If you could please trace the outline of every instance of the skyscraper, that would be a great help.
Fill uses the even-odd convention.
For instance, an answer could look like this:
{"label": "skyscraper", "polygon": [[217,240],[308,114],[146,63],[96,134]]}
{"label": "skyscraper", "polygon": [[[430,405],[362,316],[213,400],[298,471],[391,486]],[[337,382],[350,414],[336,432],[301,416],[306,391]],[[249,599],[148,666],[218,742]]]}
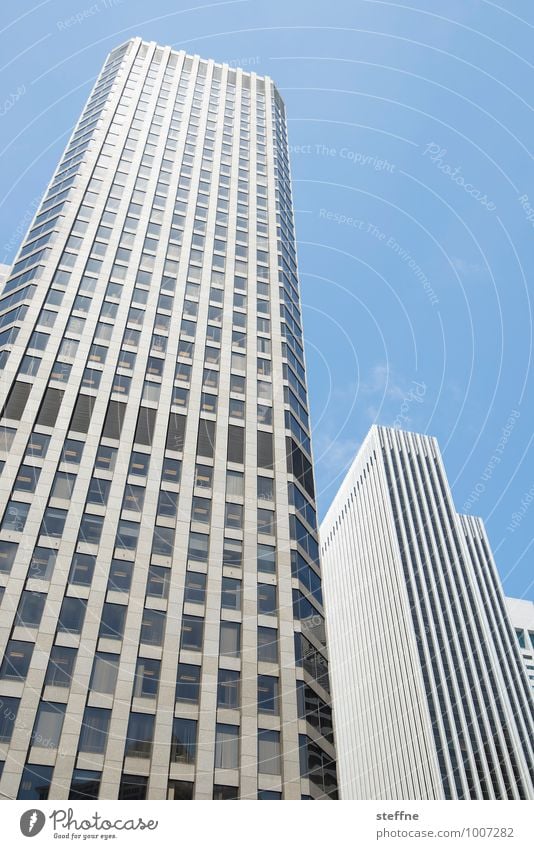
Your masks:
{"label": "skyscraper", "polygon": [[1,430],[0,619],[0,728],[1,794],[13,798],[128,798],[265,799],[336,798],[336,783],[296,259],[284,105],[271,80],[135,38],[109,54],[0,295]]}
{"label": "skyscraper", "polygon": [[482,521],[456,515],[436,439],[375,425],[367,437],[321,525],[323,580],[328,616],[329,650],[341,798],[410,799],[533,799],[534,706]]}
{"label": "skyscraper", "polygon": [[508,614],[516,635],[519,648],[531,686],[533,698],[534,698],[534,602],[525,599],[521,599],[506,597],[505,602]]}

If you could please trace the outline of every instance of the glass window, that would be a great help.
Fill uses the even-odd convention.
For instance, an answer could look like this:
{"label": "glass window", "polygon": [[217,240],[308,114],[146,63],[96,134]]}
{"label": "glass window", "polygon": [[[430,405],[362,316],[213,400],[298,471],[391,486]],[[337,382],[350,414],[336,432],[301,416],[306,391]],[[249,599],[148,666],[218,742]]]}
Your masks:
{"label": "glass window", "polygon": [[225,656],[238,657],[240,656],[241,629],[241,624],[234,622],[227,622],[223,621],[220,625],[220,654]]}
{"label": "glass window", "polygon": [[49,581],[53,573],[57,555],[57,550],[41,547],[36,547],[31,558],[28,571],[28,578],[32,578]]}
{"label": "glass window", "polygon": [[65,472],[57,472],[50,492],[50,498],[56,498],[70,500],[76,480],[76,475],[72,475]]}
{"label": "glass window", "polygon": [[158,693],[160,670],[160,661],[154,659],[138,658],[136,668],[133,696],[139,698],[156,698]]}
{"label": "glass window", "polygon": [[118,525],[115,546],[119,548],[135,551],[137,546],[140,524],[120,519]]}
{"label": "glass window", "polygon": [[159,517],[174,518],[177,512],[178,498],[178,493],[165,490],[161,490],[158,501],[157,514]]}
{"label": "glass window", "polygon": [[166,617],[166,612],[155,610],[144,608],[140,638],[141,643],[158,646],[162,646],[164,633]]}
{"label": "glass window", "polygon": [[[282,800],[282,793],[278,791],[258,790],[257,796],[258,800]],[[306,797],[311,799],[313,797]]]}
{"label": "glass window", "polygon": [[162,482],[167,482],[177,484],[179,484],[181,475],[181,461],[173,458],[164,458],[162,472]]}
{"label": "glass window", "polygon": [[68,800],[97,800],[99,797],[101,778],[101,772],[82,769],[74,769],[72,776]]}
{"label": "glass window", "polygon": [[118,393],[126,397],[130,391],[131,382],[131,378],[127,376],[120,374],[116,373],[114,376],[111,391],[112,392]]}
{"label": "glass window", "polygon": [[99,633],[99,636],[110,639],[122,640],[127,609],[126,606],[109,603],[105,603],[103,608]]}
{"label": "glass window", "polygon": [[18,543],[9,542],[4,540],[0,540],[0,574],[10,574],[18,548]]}
{"label": "glass window", "polygon": [[195,665],[180,663],[178,666],[176,688],[176,700],[194,703],[199,703],[200,684],[201,667]]}
{"label": "glass window", "polygon": [[108,500],[111,483],[111,481],[104,478],[92,477],[89,484],[87,495],[87,502],[93,504],[102,505],[106,505]]}
{"label": "glass window", "polygon": [[212,489],[213,472],[213,468],[207,465],[197,464],[195,468],[195,487],[199,488]]}
{"label": "glass window", "polygon": [[167,800],[192,800],[194,796],[194,783],[191,782],[172,779],[168,781]]}
{"label": "glass window", "polygon": [[51,537],[58,538],[62,536],[63,531],[68,511],[52,507],[47,507],[44,514],[40,530],[40,535],[46,535]]}
{"label": "glass window", "polygon": [[221,607],[225,609],[241,610],[241,581],[237,579],[223,576],[222,580],[221,597]]}
{"label": "glass window", "polygon": [[154,529],[154,532],[152,548],[152,554],[167,557],[171,557],[173,550],[175,529],[156,525]]}
{"label": "glass window", "polygon": [[238,375],[230,374],[230,392],[238,394],[245,394],[246,386],[246,382],[244,377]]}
{"label": "glass window", "polygon": [[258,479],[258,501],[274,501],[274,483],[273,478],[266,478],[259,476]]}
{"label": "glass window", "polygon": [[30,505],[26,503],[10,500],[7,504],[2,522],[1,529],[8,531],[23,532],[29,510]]}
{"label": "glass window", "polygon": [[258,508],[258,514],[257,518],[258,522],[258,533],[272,535],[275,533],[274,524],[274,511],[268,510],[264,508]]}
{"label": "glass window", "polygon": [[84,514],[81,521],[78,540],[87,544],[97,545],[99,544],[103,528],[104,517],[91,514]]}
{"label": "glass window", "polygon": [[133,562],[124,560],[114,559],[111,562],[107,590],[119,592],[129,592],[132,580],[133,566]]}
{"label": "glass window", "polygon": [[227,498],[232,498],[236,497],[241,498],[244,496],[244,476],[242,472],[227,470],[226,487]]}
{"label": "glass window", "polygon": [[82,586],[90,586],[93,576],[96,559],[95,555],[84,554],[78,552],[74,554],[69,575],[69,583]]}
{"label": "glass window", "polygon": [[0,428],[0,451],[9,452],[10,450],[16,433],[16,429],[2,426]]}
{"label": "glass window", "polygon": [[208,524],[210,520],[211,510],[211,500],[203,498],[194,495],[192,503],[192,512],[191,521]]}
{"label": "glass window", "polygon": [[239,800],[239,788],[237,787],[222,785],[214,785],[213,792],[213,800]]}
{"label": "glass window", "polygon": [[147,596],[165,599],[168,598],[170,581],[170,571],[168,568],[151,564],[149,570],[146,592]]}
{"label": "glass window", "polygon": [[86,604],[86,600],[70,597],[64,597],[58,622],[58,632],[80,634],[82,629],[85,616]]}
{"label": "glass window", "polygon": [[241,540],[236,540],[228,538],[224,538],[223,555],[223,565],[227,566],[240,568],[242,564],[242,550],[243,544]]}
{"label": "glass window", "polygon": [[[95,390],[99,388],[102,376],[102,372],[96,369],[86,368],[83,373],[81,385],[86,388],[95,389]],[[78,429],[73,427],[72,429],[74,430]]]}
{"label": "glass window", "polygon": [[217,723],[216,727],[215,750],[215,768],[224,769],[237,769],[239,765],[239,727],[235,726]]}
{"label": "glass window", "polygon": [[515,629],[518,642],[520,647],[524,649],[526,648],[525,631],[521,628],[517,628]]}
{"label": "glass window", "polygon": [[147,796],[148,781],[148,777],[139,775],[133,775],[123,774],[120,785],[118,798],[121,800],[145,800]]}
{"label": "glass window", "polygon": [[19,370],[20,374],[26,374],[30,376],[35,376],[38,371],[42,361],[40,357],[33,357],[29,355],[25,355],[21,363]]}
{"label": "glass window", "polygon": [[279,715],[279,685],[278,678],[272,676],[258,675],[258,710],[263,713],[267,713],[275,715]]}
{"label": "glass window", "polygon": [[[45,350],[50,336],[44,333],[34,331],[32,334],[28,343],[28,349]],[[69,339],[64,341],[70,341]]]}
{"label": "glass window", "polygon": [[131,713],[128,728],[125,749],[125,757],[151,758],[155,716],[150,714]]}
{"label": "glass window", "polygon": [[105,751],[111,711],[106,709],[91,707],[86,707],[83,719],[78,748],[80,752],[103,754]]}
{"label": "glass window", "polygon": [[39,627],[46,599],[46,594],[25,590],[21,595],[17,611],[15,622],[15,626],[24,626],[34,628]]}
{"label": "glass window", "polygon": [[22,776],[17,799],[22,800],[47,800],[52,779],[53,767],[40,765],[26,764]]}
{"label": "glass window", "polygon": [[113,695],[115,691],[116,681],[117,679],[120,656],[108,653],[98,652],[95,655],[93,665],[89,688],[96,692]]}
{"label": "glass window", "polygon": [[239,671],[233,670],[220,669],[218,676],[217,706],[220,708],[235,709],[239,709],[240,705],[240,675]]}
{"label": "glass window", "polygon": [[57,749],[63,725],[64,717],[66,709],[66,705],[57,703],[41,702],[38,709],[31,740],[31,745],[35,747]]}
{"label": "glass window", "polygon": [[60,382],[68,382],[70,374],[72,368],[72,364],[68,363],[60,362],[56,362],[53,367],[50,374],[50,380]]}
{"label": "glass window", "polygon": [[232,502],[227,502],[225,506],[225,527],[240,530],[243,528],[243,506]]}
{"label": "glass window", "polygon": [[242,420],[244,419],[245,415],[245,406],[243,401],[233,398],[229,398],[229,416]]}
{"label": "glass window", "polygon": [[51,436],[35,432],[31,434],[26,447],[26,456],[29,458],[44,458],[47,452]]}
{"label": "glass window", "polygon": [[61,458],[61,462],[70,463],[78,465],[80,464],[85,443],[77,440],[70,439],[66,439],[62,451]]}
{"label": "glass window", "polygon": [[191,719],[174,718],[171,747],[171,763],[195,764],[196,754],[197,722]]}
{"label": "glass window", "polygon": [[71,684],[74,666],[77,654],[77,649],[55,645],[52,648],[47,669],[45,681],[45,685],[68,688]]}
{"label": "glass window", "polygon": [[189,615],[183,615],[182,620],[181,645],[182,649],[201,651],[203,639],[204,621],[202,618]]}
{"label": "glass window", "polygon": [[102,469],[110,472],[114,471],[117,454],[117,450],[118,449],[100,445],[98,451],[95,461],[95,469]]}
{"label": "glass window", "polygon": [[185,580],[185,586],[184,601],[192,603],[203,604],[205,603],[206,584],[206,574],[188,571],[187,570]]}
{"label": "glass window", "polygon": [[[58,351],[58,356],[66,358],[70,358],[74,359],[76,357],[79,344],[79,340],[64,338],[62,341]],[[91,351],[98,348],[100,346],[92,345]],[[103,351],[106,352],[108,350],[104,348]],[[89,357],[91,360],[91,353]],[[104,354],[104,360],[105,358],[105,353]]]}
{"label": "glass window", "polygon": [[150,455],[135,451],[131,455],[129,470],[129,474],[138,476],[147,477],[150,460]]}
{"label": "glass window", "polygon": [[275,629],[264,627],[258,627],[258,662],[267,662],[278,663],[278,637],[277,630]]}
{"label": "glass window", "polygon": [[22,464],[19,468],[17,475],[14,482],[13,489],[15,490],[34,493],[38,482],[41,470],[39,467]]}
{"label": "glass window", "polygon": [[259,572],[270,573],[272,574],[276,572],[276,549],[272,546],[262,544],[258,544],[258,550],[257,567]]}
{"label": "glass window", "polygon": [[274,615],[277,611],[277,589],[276,585],[264,584],[258,584],[258,614]]}
{"label": "glass window", "polygon": [[207,562],[208,556],[209,538],[207,535],[196,533],[190,533],[188,551],[188,560],[196,562]]}
{"label": "glass window", "polygon": [[25,680],[30,664],[34,647],[33,643],[26,642],[15,640],[9,640],[0,669],[0,679],[6,679]]}
{"label": "glass window", "polygon": [[258,773],[277,775],[281,774],[280,751],[280,735],[279,731],[263,730],[258,730]]}

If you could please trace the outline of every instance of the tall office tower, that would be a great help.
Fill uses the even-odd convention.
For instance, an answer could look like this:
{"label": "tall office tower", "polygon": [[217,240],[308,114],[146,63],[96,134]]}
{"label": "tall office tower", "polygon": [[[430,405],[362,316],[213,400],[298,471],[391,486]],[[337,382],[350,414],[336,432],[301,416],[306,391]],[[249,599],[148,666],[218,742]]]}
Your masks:
{"label": "tall office tower", "polygon": [[534,726],[533,705],[495,567],[481,521],[456,515],[437,443],[433,438],[375,426],[366,438],[321,527],[321,542],[340,791],[343,798],[408,799],[534,799]]}
{"label": "tall office tower", "polygon": [[529,600],[506,597],[505,602],[509,617],[516,635],[519,648],[525,667],[534,698],[534,602]]}
{"label": "tall office tower", "polygon": [[0,792],[10,798],[102,798],[289,799],[335,797],[336,788],[296,260],[284,106],[271,80],[133,38],[109,55],[11,271],[0,300],[2,376],[0,581],[5,592],[1,609],[0,760],[5,761]]}

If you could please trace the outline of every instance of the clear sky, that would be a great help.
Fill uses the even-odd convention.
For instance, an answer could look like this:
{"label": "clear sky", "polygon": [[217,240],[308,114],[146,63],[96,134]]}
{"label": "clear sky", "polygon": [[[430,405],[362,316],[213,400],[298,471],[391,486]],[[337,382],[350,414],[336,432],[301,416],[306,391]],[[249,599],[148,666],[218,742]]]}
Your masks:
{"label": "clear sky", "polygon": [[186,0],[96,0],[22,0],[2,4],[0,31],[0,261],[11,261],[26,223],[44,189],[108,50],[135,35],[272,76],[287,101],[319,503],[323,515],[371,423],[396,424],[438,437],[458,510],[483,516],[507,594],[534,599],[534,403],[530,361],[532,349],[531,282],[534,276],[534,223],[532,53],[534,10],[531,0],[450,0],[445,5],[428,0],[290,0],[235,0],[207,3]]}

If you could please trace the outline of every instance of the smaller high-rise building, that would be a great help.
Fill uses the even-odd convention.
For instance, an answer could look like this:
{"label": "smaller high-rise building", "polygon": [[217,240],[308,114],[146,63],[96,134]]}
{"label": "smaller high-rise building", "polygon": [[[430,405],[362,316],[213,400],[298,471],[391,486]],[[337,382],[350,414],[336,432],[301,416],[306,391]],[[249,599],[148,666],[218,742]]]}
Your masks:
{"label": "smaller high-rise building", "polygon": [[371,429],[321,525],[323,584],[328,615],[330,666],[341,799],[534,799],[534,705],[492,554],[481,519],[456,514],[436,439],[377,426]]}
{"label": "smaller high-rise building", "polygon": [[534,601],[529,600],[506,597],[505,601],[508,614],[515,632],[520,651],[522,656],[533,694],[534,696]]}

